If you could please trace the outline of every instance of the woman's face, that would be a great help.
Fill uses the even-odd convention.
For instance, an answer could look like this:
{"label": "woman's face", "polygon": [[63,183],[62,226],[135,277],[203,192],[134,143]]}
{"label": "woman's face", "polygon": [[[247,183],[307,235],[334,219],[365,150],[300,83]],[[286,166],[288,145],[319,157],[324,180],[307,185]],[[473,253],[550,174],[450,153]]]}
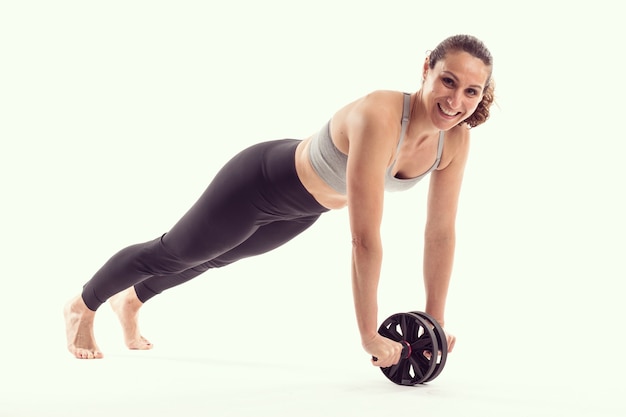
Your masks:
{"label": "woman's face", "polygon": [[441,130],[448,130],[467,118],[475,111],[483,96],[484,89],[491,72],[491,67],[484,64],[482,60],[462,51],[453,51],[447,53],[444,59],[439,60],[431,70],[428,65],[428,59],[424,65],[424,80],[423,91],[426,108],[434,125]]}

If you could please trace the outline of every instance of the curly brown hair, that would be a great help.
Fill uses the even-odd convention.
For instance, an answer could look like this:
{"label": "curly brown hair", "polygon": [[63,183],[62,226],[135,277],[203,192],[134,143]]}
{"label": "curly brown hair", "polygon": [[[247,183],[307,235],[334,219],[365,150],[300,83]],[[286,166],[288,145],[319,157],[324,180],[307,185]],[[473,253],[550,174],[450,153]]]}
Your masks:
{"label": "curly brown hair", "polygon": [[[460,34],[448,37],[444,40],[434,49],[430,52],[429,59],[429,66],[432,70],[437,62],[445,57],[448,52],[455,51],[464,51],[481,60],[486,65],[493,68],[493,59],[490,52],[483,42],[473,36]],[[489,117],[489,110],[495,99],[494,93],[495,89],[493,80],[490,72],[485,85],[483,93],[483,97],[473,114],[459,124],[466,124],[471,128],[475,127],[485,122]]]}

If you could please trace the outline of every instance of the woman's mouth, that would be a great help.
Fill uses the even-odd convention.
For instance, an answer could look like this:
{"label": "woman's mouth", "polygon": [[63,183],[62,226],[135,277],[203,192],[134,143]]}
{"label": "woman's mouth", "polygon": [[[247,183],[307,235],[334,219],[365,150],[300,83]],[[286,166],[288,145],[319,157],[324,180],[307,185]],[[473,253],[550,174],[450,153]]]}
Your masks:
{"label": "woman's mouth", "polygon": [[460,114],[460,112],[456,112],[450,109],[447,109],[443,107],[439,102],[438,104],[437,104],[440,111],[444,115],[448,118],[453,118]]}

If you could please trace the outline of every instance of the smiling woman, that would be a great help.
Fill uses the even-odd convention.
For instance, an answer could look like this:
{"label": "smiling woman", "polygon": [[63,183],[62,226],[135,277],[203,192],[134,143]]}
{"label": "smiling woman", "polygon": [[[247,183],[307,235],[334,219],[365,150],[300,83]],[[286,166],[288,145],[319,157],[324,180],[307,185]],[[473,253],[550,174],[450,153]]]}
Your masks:
{"label": "smiling woman", "polygon": [[[443,106],[439,105],[439,109],[450,118],[459,117],[462,113],[454,107],[466,96],[468,100],[468,105],[473,106],[474,110],[470,116],[463,119],[461,123],[466,124],[470,127],[474,127],[486,121],[489,116],[489,108],[493,101],[494,86],[491,78],[492,74],[493,61],[490,52],[482,43],[472,42],[472,38],[466,35],[461,35],[447,38],[427,56],[425,66],[435,72],[438,63],[441,82],[448,90],[454,90],[453,94],[448,95]],[[476,60],[481,60],[484,66],[479,64],[473,67],[477,73],[471,73],[472,67],[464,67],[465,62],[460,56],[464,53]],[[472,76],[477,80],[476,84],[463,85],[459,79],[460,75]],[[477,83],[486,76],[488,81],[484,84]],[[478,100],[478,106],[472,105]]]}
{"label": "smiling woman", "polygon": [[[109,299],[122,324],[127,346],[132,349],[149,349],[153,347],[139,332],[137,318],[141,305],[156,295],[191,279],[210,269],[226,266],[241,259],[265,253],[284,244],[308,228],[326,211],[348,206],[352,243],[352,281],[355,311],[363,349],[377,359],[373,365],[385,368],[399,361],[403,345],[378,334],[377,291],[382,261],[381,227],[384,191],[407,190],[430,174],[423,269],[426,300],[425,311],[444,327],[444,313],[455,247],[455,223],[460,189],[469,147],[470,129],[487,120],[493,96],[491,55],[481,41],[469,35],[456,35],[445,40],[426,58],[421,73],[424,82],[418,92],[375,91],[344,106],[317,133],[306,139],[285,139],[260,143],[242,151],[222,168],[193,207],[166,233],[150,241],[126,247],[111,257],[84,286],[82,292],[65,305],[67,347],[76,358],[99,358],[103,356],[95,341],[93,327],[96,310]],[[449,351],[454,347],[455,338],[447,333]],[[316,259],[320,255],[303,253],[302,257]]]}

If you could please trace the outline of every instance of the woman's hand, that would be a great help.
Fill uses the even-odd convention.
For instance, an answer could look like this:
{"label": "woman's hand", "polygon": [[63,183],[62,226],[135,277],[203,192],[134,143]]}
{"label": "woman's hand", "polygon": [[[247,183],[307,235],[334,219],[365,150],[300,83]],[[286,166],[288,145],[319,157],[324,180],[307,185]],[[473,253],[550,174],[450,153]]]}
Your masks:
{"label": "woman's hand", "polygon": [[456,337],[444,329],[445,337],[446,335],[447,345],[447,350],[448,352],[452,352],[453,349],[456,342]]}
{"label": "woman's hand", "polygon": [[378,334],[371,339],[363,342],[363,349],[372,356],[372,364],[378,367],[385,368],[397,364],[400,360],[403,347],[401,343],[392,340]]}

